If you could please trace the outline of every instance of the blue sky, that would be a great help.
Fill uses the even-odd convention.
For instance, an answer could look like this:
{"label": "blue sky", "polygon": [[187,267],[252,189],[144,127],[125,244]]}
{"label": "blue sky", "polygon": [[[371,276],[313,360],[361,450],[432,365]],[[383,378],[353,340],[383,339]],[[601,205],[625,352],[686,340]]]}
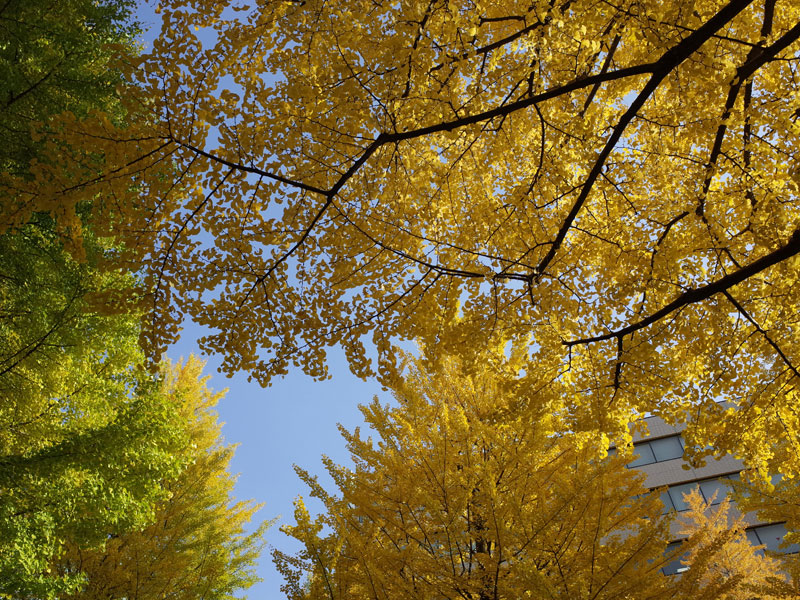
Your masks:
{"label": "blue sky", "polygon": [[[329,351],[332,379],[319,383],[295,370],[266,389],[247,381],[247,375],[241,372],[230,379],[216,372],[218,357],[207,357],[206,373],[212,375],[211,386],[217,390],[227,387],[229,391],[218,407],[219,419],[224,422],[223,434],[226,442],[239,444],[232,462],[232,471],[240,473],[235,492],[239,499],[251,498],[265,505],[258,515],[259,519],[271,519],[280,515],[280,523],[292,523],[292,500],[302,494],[311,510],[318,506],[309,500],[304,486],[293,471],[293,463],[301,466],[310,472],[322,475],[321,482],[326,480],[320,458],[323,453],[338,462],[349,464],[348,456],[337,428],[337,422],[351,430],[364,422],[356,405],[369,402],[376,393],[384,402],[390,398],[389,392],[381,392],[378,383],[360,381],[349,372],[342,351]],[[280,591],[281,577],[273,568],[268,547],[262,555],[258,573],[265,580],[249,590],[248,597],[253,600],[274,600],[285,597]],[[170,348],[168,355],[174,359],[193,353],[199,354],[195,341],[202,331],[192,324],[186,324],[180,342]],[[268,544],[286,552],[297,548],[288,537],[279,532],[276,524],[267,535]]]}
{"label": "blue sky", "polygon": [[[224,422],[223,433],[226,443],[239,444],[231,468],[240,475],[236,487],[237,499],[252,499],[265,506],[257,515],[260,520],[280,519],[267,535],[268,544],[281,550],[292,551],[297,549],[290,539],[278,531],[279,524],[292,522],[293,500],[299,495],[307,496],[306,489],[292,469],[297,464],[313,474],[319,474],[322,482],[327,481],[320,458],[324,453],[338,463],[349,464],[348,456],[337,428],[338,422],[350,430],[364,423],[357,405],[367,403],[377,394],[384,403],[392,397],[374,381],[364,382],[351,375],[342,352],[334,348],[328,352],[331,380],[317,382],[295,370],[266,389],[247,381],[247,373],[240,373],[229,379],[217,372],[220,361],[218,356],[202,356],[207,362],[205,373],[212,375],[211,387],[216,390],[228,389],[226,396],[218,407],[220,421]],[[250,589],[247,596],[253,600],[274,600],[286,597],[279,591],[282,580],[273,567],[268,547],[262,556],[258,572],[264,581]],[[181,338],[166,354],[175,361],[192,353],[200,355],[196,341],[205,332],[193,323],[185,323]],[[154,13],[153,3],[140,0],[136,16],[146,29],[143,40],[147,48],[160,27],[161,18]],[[308,505],[311,510],[318,506],[309,501]]]}

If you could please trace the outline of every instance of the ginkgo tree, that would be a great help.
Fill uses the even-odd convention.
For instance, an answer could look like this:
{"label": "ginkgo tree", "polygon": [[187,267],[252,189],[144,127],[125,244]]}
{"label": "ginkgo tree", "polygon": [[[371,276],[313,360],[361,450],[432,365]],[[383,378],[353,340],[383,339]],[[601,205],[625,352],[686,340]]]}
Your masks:
{"label": "ginkgo tree", "polygon": [[[144,369],[144,356],[139,345],[139,312],[135,305],[137,276],[106,268],[124,241],[102,236],[105,205],[114,201],[89,189],[61,213],[48,208],[62,205],[58,194],[41,194],[34,205],[20,204],[16,182],[34,182],[37,168],[49,160],[47,145],[55,142],[64,153],[72,151],[59,136],[59,114],[81,118],[98,111],[117,123],[126,113],[114,91],[122,73],[113,66],[122,51],[131,51],[137,26],[130,18],[131,0],[8,0],[0,3],[0,127],[4,133],[0,152],[0,598],[52,600],[76,595],[87,598],[100,587],[104,598],[163,598],[165,594],[225,598],[254,583],[253,562],[259,550],[261,530],[247,536],[241,529],[255,510],[249,503],[232,503],[232,478],[227,468],[233,449],[223,446],[210,407],[217,398],[205,388],[196,359],[171,371],[168,380]],[[78,228],[83,232],[81,238],[62,235]],[[146,554],[155,546],[159,554]]]}
{"label": "ginkgo tree", "polygon": [[[418,338],[430,348],[468,358],[478,341],[496,336],[530,344],[524,385],[541,406],[564,405],[572,431],[602,429],[624,435],[632,411],[657,413],[671,421],[693,417],[687,437],[695,447],[735,451],[763,470],[800,471],[796,455],[779,460],[762,440],[799,435],[789,416],[797,403],[798,365],[798,100],[800,6],[795,0],[617,0],[427,0],[392,2],[165,0],[158,3],[164,25],[150,52],[129,64],[126,108],[146,115],[122,130],[102,115],[83,121],[68,116],[58,125],[73,152],[55,143],[30,185],[13,182],[20,214],[39,206],[62,213],[90,190],[102,191],[127,217],[107,224],[123,231],[131,264],[145,265],[150,319],[144,336],[154,356],[174,337],[184,314],[212,329],[202,347],[224,354],[224,371],[246,370],[264,385],[293,365],[316,377],[326,377],[325,349],[343,346],[355,374],[394,376],[394,342]],[[368,359],[367,343],[377,348],[377,365]]]}
{"label": "ginkgo tree", "polygon": [[[437,367],[413,360],[406,376],[395,385],[393,407],[374,402],[361,408],[370,431],[343,432],[354,467],[349,468],[325,459],[327,470],[337,489],[329,491],[304,469],[297,470],[324,511],[312,517],[302,498],[295,501],[295,524],[282,529],[302,544],[298,554],[273,553],[276,564],[287,581],[283,588],[290,600],[389,599],[511,600],[520,598],[733,600],[737,598],[793,598],[776,560],[761,556],[744,536],[742,519],[730,520],[728,500],[711,512],[697,491],[689,495],[690,511],[683,516],[683,544],[669,550],[671,514],[663,514],[659,494],[643,487],[644,474],[624,466],[630,459],[629,448],[601,461],[593,453],[604,441],[581,433],[582,444],[571,438],[574,434],[552,434],[558,419],[552,415],[533,422],[507,386],[514,373],[502,378],[483,368],[470,375],[456,360],[446,360]],[[661,568],[672,560],[683,560],[688,571],[678,578],[664,575]]]}
{"label": "ginkgo tree", "polygon": [[78,591],[65,597],[75,600],[161,600],[166,596],[177,599],[230,600],[260,580],[255,573],[255,562],[262,547],[266,521],[249,534],[244,530],[260,507],[248,501],[236,502],[233,497],[234,476],[229,469],[234,447],[223,443],[221,428],[213,409],[222,396],[208,388],[208,377],[202,377],[203,362],[191,355],[186,362],[164,366],[163,392],[172,399],[173,409],[187,426],[189,443],[185,451],[189,463],[176,479],[165,479],[160,482],[167,495],[155,505],[153,522],[138,530],[116,532],[101,546],[91,548],[69,543],[67,551],[54,562],[54,571],[84,573],[85,585]]}
{"label": "ginkgo tree", "polygon": [[680,533],[688,537],[687,550],[680,559],[683,565],[680,586],[688,597],[705,593],[724,600],[771,600],[796,597],[797,578],[792,574],[788,577],[782,560],[773,556],[765,556],[763,546],[753,546],[745,534],[747,523],[744,516],[733,508],[730,499],[726,498],[715,507],[703,498],[698,487],[683,495],[689,509],[679,517],[682,525]]}
{"label": "ginkgo tree", "polygon": [[[143,368],[144,357],[138,342],[139,316],[134,307],[117,305],[116,312],[96,309],[104,297],[130,298],[136,282],[132,275],[101,270],[104,255],[113,254],[115,242],[94,236],[91,223],[91,193],[69,208],[84,227],[83,243],[67,251],[61,232],[69,229],[73,223],[52,218],[41,205],[21,217],[14,185],[0,185],[0,334],[0,597],[50,599],[81,588],[84,574],[52,568],[67,542],[85,548],[97,548],[113,533],[144,527],[151,521],[155,503],[166,495],[161,482],[175,478],[185,465],[186,428],[154,375]],[[121,114],[113,87],[121,81],[121,73],[108,67],[117,54],[105,44],[112,42],[128,48],[136,25],[127,20],[131,3],[124,1],[71,0],[62,2],[9,0],[0,6],[0,128],[4,131],[0,157],[0,179],[5,183],[34,180],[35,163],[46,160],[46,143],[56,141],[49,117],[67,111],[80,117],[101,109],[109,116]]]}
{"label": "ginkgo tree", "polygon": [[0,36],[4,41],[0,48],[0,66],[3,109],[0,118],[4,133],[4,143],[0,151],[0,163],[3,171],[26,175],[31,160],[36,158],[43,140],[31,135],[37,125],[47,131],[48,117],[67,111],[83,117],[92,109],[101,109],[110,114],[118,114],[118,101],[114,93],[115,86],[122,81],[120,72],[111,67],[117,55],[109,46],[132,49],[134,37],[140,26],[130,17],[135,0],[64,0],[58,3],[35,0],[8,0],[0,6]]}
{"label": "ginkgo tree", "polygon": [[552,435],[553,417],[530,423],[528,413],[518,410],[513,396],[505,395],[503,382],[487,374],[467,375],[455,361],[447,361],[438,373],[427,371],[419,361],[395,392],[396,405],[390,408],[375,401],[361,408],[370,433],[342,431],[355,466],[352,470],[326,460],[327,470],[339,490],[327,492],[313,476],[298,468],[298,473],[324,507],[323,514],[312,518],[301,498],[295,502],[295,525],[282,528],[303,545],[296,556],[276,552],[273,557],[288,583],[283,588],[290,599],[391,598],[483,600],[513,598],[664,598],[669,580],[659,570],[668,561],[664,553],[669,527],[657,494],[647,494],[641,473],[625,468],[626,458],[621,455],[607,461],[591,461],[591,450],[578,451],[569,436]]}

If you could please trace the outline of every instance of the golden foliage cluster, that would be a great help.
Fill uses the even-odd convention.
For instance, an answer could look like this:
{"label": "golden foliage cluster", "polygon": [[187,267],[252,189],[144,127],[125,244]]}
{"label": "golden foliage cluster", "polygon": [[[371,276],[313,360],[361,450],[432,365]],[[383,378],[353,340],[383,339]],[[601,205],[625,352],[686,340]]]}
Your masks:
{"label": "golden foliage cluster", "polygon": [[[693,461],[715,451],[739,455],[760,476],[779,471],[789,480],[800,473],[798,393],[799,135],[800,4],[793,0],[600,0],[403,0],[210,2],[198,0],[165,0],[158,5],[164,26],[150,53],[128,60],[122,89],[125,125],[101,112],[51,120],[53,135],[26,177],[4,174],[0,182],[10,198],[5,226],[17,226],[38,210],[49,212],[77,240],[81,233],[76,207],[94,197],[95,232],[120,240],[109,261],[140,273],[146,316],[142,340],[150,356],[159,357],[187,315],[212,331],[201,345],[223,356],[226,373],[243,370],[264,385],[294,366],[317,378],[327,377],[326,349],[342,346],[354,373],[400,386],[397,342],[420,340],[432,357],[456,356],[466,378],[483,369],[514,401],[513,418],[539,425],[529,430],[546,456],[548,437],[569,431],[573,453],[588,452],[586,439],[629,441],[630,419],[650,412],[672,422],[688,421],[686,437]],[[464,482],[487,466],[451,475],[461,494],[499,494],[492,479]],[[466,418],[453,402],[426,417],[463,425]],[[499,354],[486,363],[485,347],[508,342],[513,345],[514,369]],[[324,534],[300,510],[298,536]],[[426,544],[400,546],[419,570]],[[359,525],[369,522],[368,500],[353,495]],[[461,560],[460,567],[499,568],[496,558]],[[344,528],[341,540],[326,540],[329,559],[350,543]],[[513,521],[520,536],[529,522],[505,512],[497,532]],[[379,432],[388,423],[375,406],[368,415]],[[463,583],[483,594],[485,579]],[[533,461],[532,473],[546,478],[547,469]],[[353,571],[342,563],[334,570],[345,579]],[[355,455],[368,451],[352,436]],[[355,493],[340,475],[344,497]],[[443,499],[424,498],[428,510]]]}
{"label": "golden foliage cluster", "polygon": [[[696,489],[689,493],[680,529],[669,528],[676,515],[663,513],[658,491],[647,490],[642,472],[627,468],[628,451],[604,459],[605,439],[573,433],[552,434],[557,418],[532,423],[525,412],[516,408],[501,379],[484,370],[470,376],[457,361],[448,360],[436,368],[412,360],[407,378],[394,389],[394,405],[381,405],[377,400],[361,408],[371,436],[342,430],[354,466],[350,468],[324,461],[336,492],[328,492],[313,475],[298,468],[313,497],[325,506],[322,514],[313,518],[301,497],[295,504],[295,524],[282,529],[302,544],[295,556],[274,550],[274,562],[287,581],[283,588],[290,600],[389,599],[393,598],[487,600],[514,599],[600,599],[747,600],[755,597],[771,600],[795,598],[797,593],[785,576],[786,562],[765,556],[745,538],[743,517],[733,518],[729,499],[711,508]],[[681,561],[683,574],[675,577],[661,570],[672,561]],[[674,549],[666,546],[676,531],[685,541]]]}
{"label": "golden foliage cluster", "polygon": [[[498,338],[529,344],[525,393],[547,406],[558,402],[573,415],[573,430],[601,429],[621,435],[632,411],[658,413],[673,422],[693,413],[692,439],[747,456],[754,466],[797,472],[797,458],[774,455],[762,440],[796,436],[798,231],[797,198],[797,74],[800,7],[791,0],[687,2],[542,0],[534,2],[260,2],[253,5],[176,1],[160,2],[164,28],[153,49],[130,64],[127,109],[145,115],[124,130],[101,118],[62,123],[71,145],[86,149],[77,159],[56,153],[38,171],[36,194],[47,184],[60,211],[93,189],[126,215],[108,221],[126,239],[127,261],[144,268],[151,317],[144,338],[155,355],[174,337],[184,314],[213,329],[203,348],[223,354],[225,371],[245,370],[264,385],[293,365],[316,377],[326,377],[325,349],[342,345],[356,374],[391,379],[396,370],[393,343],[412,339],[467,360],[476,340]],[[19,204],[36,206],[36,196],[21,190]],[[379,358],[370,361],[365,345],[371,339]],[[719,400],[738,408],[728,413]]]}

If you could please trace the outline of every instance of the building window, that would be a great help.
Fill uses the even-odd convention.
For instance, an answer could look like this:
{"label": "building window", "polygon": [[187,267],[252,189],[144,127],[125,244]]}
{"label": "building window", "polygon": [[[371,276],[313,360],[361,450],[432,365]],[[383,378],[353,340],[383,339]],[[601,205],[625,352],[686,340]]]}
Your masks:
{"label": "building window", "polygon": [[[680,562],[684,559],[686,553],[682,553],[675,558],[661,569],[663,574],[668,575],[673,575],[681,573],[689,569]],[[669,554],[682,545],[681,542],[671,542],[667,547],[664,554]]]}
{"label": "building window", "polygon": [[683,494],[690,492],[693,489],[699,488],[701,495],[707,504],[714,505],[721,503],[727,496],[728,489],[727,480],[739,480],[739,473],[732,474],[706,480],[670,486],[665,491],[661,493],[660,497],[664,505],[663,513],[667,513],[671,510],[675,510],[679,512],[690,509],[688,505],[683,498]]}
{"label": "building window", "polygon": [[800,552],[800,545],[796,543],[790,544],[784,548],[779,547],[783,539],[787,532],[784,523],[757,526],[746,530],[746,535],[749,541],[755,545],[764,545],[767,550],[778,553],[792,554]]}
{"label": "building window", "polygon": [[684,448],[682,439],[680,435],[676,435],[634,444],[633,452],[639,456],[626,466],[630,468],[634,468],[646,465],[675,459],[683,456]]}

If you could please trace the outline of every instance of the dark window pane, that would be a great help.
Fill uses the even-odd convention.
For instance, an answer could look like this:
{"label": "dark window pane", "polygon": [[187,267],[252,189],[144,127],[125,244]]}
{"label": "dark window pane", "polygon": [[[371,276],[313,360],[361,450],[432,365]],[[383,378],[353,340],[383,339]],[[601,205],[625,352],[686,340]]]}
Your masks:
{"label": "dark window pane", "polygon": [[[673,575],[685,571],[686,567],[681,564],[681,560],[685,555],[685,553],[680,555],[662,568],[662,572],[666,575]],[[680,542],[669,544],[666,549],[666,554],[670,553],[680,546]]]}
{"label": "dark window pane", "polygon": [[765,545],[768,550],[776,552],[787,552],[791,550],[780,549],[779,545],[786,533],[786,530],[784,524],[776,524],[757,527],[755,529],[761,541],[761,543]]}
{"label": "dark window pane", "polygon": [[661,514],[665,514],[670,511],[674,509],[672,501],[667,490],[666,490],[660,494],[660,498],[664,505],[664,508]]}
{"label": "dark window pane", "polygon": [[677,511],[683,511],[689,509],[688,505],[683,498],[683,494],[688,492],[697,487],[697,483],[689,483],[669,487],[668,491],[674,506]]}
{"label": "dark window pane", "polygon": [[634,446],[634,453],[639,455],[637,459],[627,465],[627,466],[632,468],[649,464],[656,462],[656,461],[649,443],[645,443]]}
{"label": "dark window pane", "polygon": [[660,462],[682,457],[683,455],[683,449],[681,446],[678,435],[670,437],[654,440],[650,442],[656,461]]}
{"label": "dark window pane", "polygon": [[761,542],[755,530],[756,529],[747,529],[746,532],[746,536],[748,540],[752,545],[757,546],[761,545]]}
{"label": "dark window pane", "polygon": [[727,494],[728,486],[724,483],[725,479],[715,479],[711,480],[703,481],[699,483],[701,491],[707,502],[711,502],[713,497],[713,504],[718,504],[724,500]]}

